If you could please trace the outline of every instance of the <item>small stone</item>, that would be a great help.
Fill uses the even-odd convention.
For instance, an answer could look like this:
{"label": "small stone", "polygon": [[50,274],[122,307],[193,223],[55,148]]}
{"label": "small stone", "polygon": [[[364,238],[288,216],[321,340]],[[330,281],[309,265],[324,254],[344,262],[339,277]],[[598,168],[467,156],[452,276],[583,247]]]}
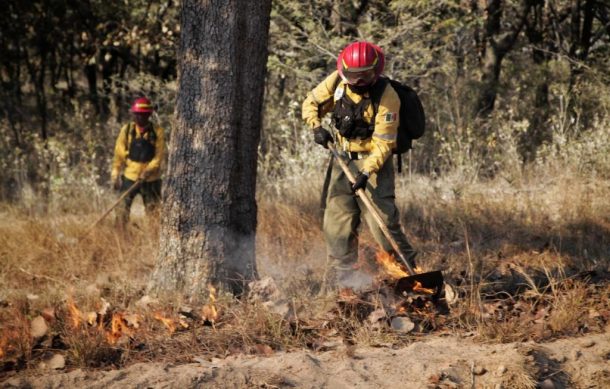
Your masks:
{"label": "small stone", "polygon": [[193,309],[193,308],[187,305],[182,305],[181,307],[180,305],[179,312],[181,313],[188,316],[189,315],[192,313]]}
{"label": "small stone", "polygon": [[48,330],[48,326],[45,320],[42,316],[38,316],[32,320],[31,325],[31,334],[34,339],[43,338],[41,337],[45,336]]}
{"label": "small stone", "polygon": [[395,331],[403,333],[408,333],[412,331],[415,327],[415,325],[409,318],[405,317],[396,317],[392,319],[391,324],[392,329]]}
{"label": "small stone", "polygon": [[370,313],[367,319],[372,324],[374,324],[383,319],[386,318],[387,314],[385,310],[383,308],[379,308]]}
{"label": "small stone", "polygon": [[28,293],[26,296],[27,299],[31,301],[37,300],[41,297],[37,296],[39,295]]}
{"label": "small stone", "polygon": [[472,373],[478,376],[485,374],[488,371],[483,367],[478,365],[474,367]]}
{"label": "small stone", "polygon": [[588,340],[583,343],[583,347],[588,348],[592,347],[597,343],[593,340]]}
{"label": "small stone", "polygon": [[499,365],[497,371],[498,375],[502,375],[507,372],[507,370],[506,366],[502,365]]}
{"label": "small stone", "polygon": [[51,369],[56,370],[63,369],[65,366],[65,358],[60,354],[53,354],[52,356],[42,361],[39,366],[42,369]]}
{"label": "small stone", "polygon": [[502,384],[496,384],[494,387],[494,389],[502,389],[504,388]]}
{"label": "small stone", "polygon": [[540,388],[543,389],[555,389],[556,387],[554,383],[551,379],[545,379],[541,384]]}

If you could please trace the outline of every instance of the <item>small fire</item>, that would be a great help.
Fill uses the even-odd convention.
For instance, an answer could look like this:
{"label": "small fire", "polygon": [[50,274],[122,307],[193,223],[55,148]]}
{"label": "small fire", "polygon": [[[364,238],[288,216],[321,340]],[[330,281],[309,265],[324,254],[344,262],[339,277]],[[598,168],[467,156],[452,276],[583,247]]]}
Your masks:
{"label": "small fire", "polygon": [[107,341],[111,344],[115,344],[125,335],[129,336],[133,334],[133,332],[128,326],[127,322],[123,313],[122,312],[118,312],[113,314],[111,321],[111,329],[106,334]]}
{"label": "small fire", "polygon": [[70,315],[70,318],[72,322],[72,326],[73,328],[77,328],[81,325],[83,315],[76,305],[72,297],[69,297],[67,302]]}
{"label": "small fire", "polygon": [[211,284],[208,285],[209,295],[209,303],[202,307],[202,318],[204,321],[208,321],[213,324],[217,320],[219,315],[217,309],[215,305],[216,299],[216,290]]}
{"label": "small fire", "polygon": [[409,275],[403,268],[396,260],[392,254],[384,251],[379,251],[376,255],[376,261],[381,265],[383,270],[385,274],[394,279],[399,279],[405,277]]}
{"label": "small fire", "polygon": [[162,313],[160,312],[155,312],[153,317],[157,320],[161,322],[168,330],[170,334],[173,334],[174,331],[175,333],[176,327],[174,320],[170,318],[164,317]]}
{"label": "small fire", "polygon": [[414,285],[413,286],[413,291],[416,292],[424,294],[433,294],[436,292],[432,289],[423,287],[423,286],[419,281],[415,281]]}

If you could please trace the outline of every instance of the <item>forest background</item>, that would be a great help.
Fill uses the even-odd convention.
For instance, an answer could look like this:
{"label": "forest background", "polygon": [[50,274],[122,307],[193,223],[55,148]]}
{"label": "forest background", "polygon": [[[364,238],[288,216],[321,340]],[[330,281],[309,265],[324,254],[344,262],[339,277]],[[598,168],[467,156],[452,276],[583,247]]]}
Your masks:
{"label": "forest background", "polygon": [[[397,201],[407,236],[419,251],[424,270],[441,269],[462,298],[432,331],[474,331],[478,338],[502,342],[551,339],[607,330],[610,319],[610,289],[607,282],[610,263],[610,72],[610,6],[603,0],[507,0],[467,1],[311,0],[307,1],[273,1],[257,183],[258,222],[255,252],[261,276],[272,276],[301,321],[325,316],[336,301],[320,295],[325,275],[325,250],[321,227],[320,194],[329,154],[316,144],[301,118],[301,104],[308,91],[335,68],[337,54],[347,43],[364,38],[380,45],[386,52],[386,74],[415,88],[427,112],[427,132],[404,158],[404,173],[396,175]],[[109,218],[83,240],[83,232],[118,198],[109,185],[110,163],[119,127],[130,119],[129,107],[134,98],[146,95],[157,105],[156,120],[173,136],[180,4],[176,1],[8,0],[0,17],[0,264],[0,354],[14,367],[34,365],[46,350],[32,338],[30,322],[48,307],[58,309],[51,333],[62,335],[68,366],[124,365],[136,361],[169,358],[188,362],[193,354],[257,353],[263,351],[318,346],[311,338],[325,339],[325,330],[294,332],[288,321],[250,305],[221,298],[223,314],[218,332],[191,321],[193,335],[203,327],[206,336],[168,338],[155,315],[136,306],[143,298],[158,252],[158,225],[132,213],[134,223],[128,235],[119,234]],[[173,347],[169,354],[150,347],[141,352],[125,344],[116,358],[117,347],[93,326],[77,332],[70,324],[69,307],[97,313],[101,301],[107,301],[115,312],[140,312],[147,324],[139,335],[150,345],[149,333],[161,335],[158,344]],[[407,342],[389,330],[338,315],[335,322],[341,336],[360,346]],[[174,296],[156,306],[175,318],[185,296]],[[376,249],[364,230],[362,255]],[[508,302],[522,308],[506,311],[497,307]]]}
{"label": "forest background", "polygon": [[[304,179],[319,181],[323,178],[309,174],[325,167],[327,155],[315,147],[300,118],[300,104],[309,90],[335,67],[336,55],[348,42],[362,38],[379,44],[387,54],[386,75],[412,85],[422,97],[428,116],[427,134],[416,143],[410,163],[412,171],[433,177],[454,175],[464,182],[501,176],[511,182],[536,169],[568,170],[581,174],[606,178],[610,172],[608,111],[610,102],[608,65],[610,60],[610,13],[605,2],[590,0],[554,1],[380,1],[315,0],[304,2],[273,2],[264,119],[259,162],[260,190],[271,189],[281,194],[285,185]],[[114,141],[121,124],[129,120],[128,107],[133,98],[146,94],[157,104],[157,121],[171,132],[176,86],[175,48],[180,35],[177,1],[91,1],[47,0],[29,2],[9,1],[1,17],[0,42],[0,200],[23,204],[31,210],[67,203],[71,197],[99,198],[107,185]]]}

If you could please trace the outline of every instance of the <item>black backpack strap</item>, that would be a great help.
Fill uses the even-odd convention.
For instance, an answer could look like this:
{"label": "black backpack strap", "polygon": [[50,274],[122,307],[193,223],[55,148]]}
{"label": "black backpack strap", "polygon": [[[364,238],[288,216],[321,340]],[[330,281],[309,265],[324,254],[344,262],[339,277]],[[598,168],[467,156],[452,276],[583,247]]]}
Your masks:
{"label": "black backpack strap", "polygon": [[385,77],[380,77],[377,82],[373,86],[369,94],[373,105],[373,112],[372,125],[374,126],[380,103],[382,97],[388,84],[389,84],[389,79]]}

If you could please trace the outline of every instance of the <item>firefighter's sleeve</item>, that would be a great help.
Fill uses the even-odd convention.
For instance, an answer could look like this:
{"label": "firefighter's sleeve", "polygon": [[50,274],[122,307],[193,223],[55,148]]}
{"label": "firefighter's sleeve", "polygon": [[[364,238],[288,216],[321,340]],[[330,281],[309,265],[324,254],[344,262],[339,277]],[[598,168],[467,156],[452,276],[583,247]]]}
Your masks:
{"label": "firefighter's sleeve", "polygon": [[128,151],[126,145],[127,137],[128,125],[124,125],[121,129],[117,138],[114,151],[114,156],[112,164],[111,179],[114,180],[120,175],[122,170],[125,165],[126,160]]}
{"label": "firefighter's sleeve", "polygon": [[370,174],[378,172],[392,152],[396,145],[399,121],[400,100],[395,90],[388,85],[385,90],[380,102],[375,119],[375,128],[372,137],[370,154],[363,163],[363,170]]}
{"label": "firefighter's sleeve", "polygon": [[308,94],[302,105],[302,117],[311,129],[321,126],[321,118],[334,107],[334,95],[335,89],[339,82],[339,76],[337,71],[335,71],[319,84],[311,91]]}
{"label": "firefighter's sleeve", "polygon": [[153,158],[146,167],[145,171],[150,172],[150,174],[157,174],[159,170],[165,155],[165,146],[164,131],[162,127],[157,127],[155,131],[156,135],[155,150],[155,154]]}

